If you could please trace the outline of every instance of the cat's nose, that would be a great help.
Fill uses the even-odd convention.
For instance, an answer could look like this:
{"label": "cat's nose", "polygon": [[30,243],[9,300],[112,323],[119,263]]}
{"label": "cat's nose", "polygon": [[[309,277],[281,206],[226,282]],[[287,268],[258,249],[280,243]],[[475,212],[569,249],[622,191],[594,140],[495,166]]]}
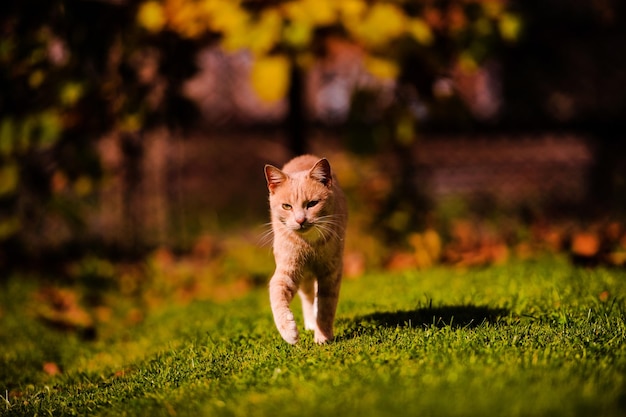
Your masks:
{"label": "cat's nose", "polygon": [[306,218],[303,216],[299,217],[296,217],[295,220],[299,225],[301,225],[305,223],[306,222]]}

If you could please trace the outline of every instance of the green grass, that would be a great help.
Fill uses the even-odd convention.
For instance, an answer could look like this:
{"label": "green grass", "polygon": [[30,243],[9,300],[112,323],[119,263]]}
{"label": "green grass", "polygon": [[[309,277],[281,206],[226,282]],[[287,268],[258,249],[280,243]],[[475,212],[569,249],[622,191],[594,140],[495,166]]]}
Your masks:
{"label": "green grass", "polygon": [[[308,333],[296,347],[283,343],[274,328],[264,288],[227,303],[197,302],[160,309],[135,326],[108,326],[95,341],[81,341],[80,335],[48,329],[20,306],[28,304],[29,285],[18,284],[18,276],[8,281],[0,293],[0,415],[221,416],[617,416],[626,415],[626,270],[578,269],[560,260],[546,260],[464,271],[441,268],[424,271],[374,274],[344,282],[336,327],[337,341],[325,346],[314,345]],[[51,377],[41,370],[44,362],[58,363],[63,373]]]}

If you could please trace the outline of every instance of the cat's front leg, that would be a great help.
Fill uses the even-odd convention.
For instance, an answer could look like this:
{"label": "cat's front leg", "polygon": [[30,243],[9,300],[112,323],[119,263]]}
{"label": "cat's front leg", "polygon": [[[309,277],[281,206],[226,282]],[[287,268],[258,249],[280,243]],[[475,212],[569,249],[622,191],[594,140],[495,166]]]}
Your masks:
{"label": "cat's front leg", "polygon": [[269,288],[271,308],[276,326],[283,339],[290,344],[294,344],[298,342],[299,336],[295,319],[289,306],[297,290],[297,285],[291,277],[287,274],[276,271],[269,283]]}
{"label": "cat's front leg", "polygon": [[318,282],[317,305],[317,324],[314,336],[315,342],[319,344],[323,344],[334,339],[334,335],[333,328],[335,316],[339,295],[341,275],[332,279]]}
{"label": "cat's front leg", "polygon": [[317,299],[316,301],[317,284],[315,280],[304,280],[301,284],[298,292],[301,299],[303,312],[305,329],[308,330],[315,330],[317,326],[316,320],[317,314]]}

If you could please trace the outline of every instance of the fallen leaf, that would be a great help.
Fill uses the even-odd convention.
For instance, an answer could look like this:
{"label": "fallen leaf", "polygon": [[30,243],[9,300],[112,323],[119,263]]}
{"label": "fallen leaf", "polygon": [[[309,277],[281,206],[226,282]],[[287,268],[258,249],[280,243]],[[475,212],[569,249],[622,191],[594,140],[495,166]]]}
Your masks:
{"label": "fallen leaf", "polygon": [[61,371],[59,367],[56,363],[52,362],[47,362],[43,364],[43,371],[48,375],[53,376],[61,374]]}
{"label": "fallen leaf", "polygon": [[392,254],[392,255],[387,265],[387,269],[391,271],[398,271],[416,268],[416,259],[414,253],[399,252]]}
{"label": "fallen leaf", "polygon": [[598,297],[601,302],[607,302],[609,298],[610,294],[608,291],[602,291],[599,295]]}
{"label": "fallen leaf", "polygon": [[574,255],[585,257],[593,257],[598,254],[600,247],[600,240],[596,234],[589,232],[580,232],[575,234],[572,240],[571,250]]}

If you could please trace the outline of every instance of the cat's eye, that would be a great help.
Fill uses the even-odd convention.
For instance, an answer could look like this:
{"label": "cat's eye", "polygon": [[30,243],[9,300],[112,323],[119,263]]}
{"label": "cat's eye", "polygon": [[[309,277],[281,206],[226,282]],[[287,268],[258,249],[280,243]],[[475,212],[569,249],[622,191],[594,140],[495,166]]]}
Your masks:
{"label": "cat's eye", "polygon": [[285,210],[291,210],[292,208],[293,207],[289,204],[286,203],[282,204],[282,208]]}
{"label": "cat's eye", "polygon": [[311,208],[317,205],[320,202],[317,200],[311,200],[313,201],[309,201],[306,206],[307,208]]}

